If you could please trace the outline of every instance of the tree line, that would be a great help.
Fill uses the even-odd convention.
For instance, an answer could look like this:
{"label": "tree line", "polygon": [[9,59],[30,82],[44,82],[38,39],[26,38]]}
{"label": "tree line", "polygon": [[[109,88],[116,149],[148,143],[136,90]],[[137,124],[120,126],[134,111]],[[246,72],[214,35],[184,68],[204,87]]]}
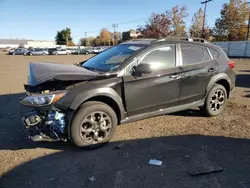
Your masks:
{"label": "tree line", "polygon": [[[148,20],[146,21],[145,25],[138,26],[137,30],[135,31],[141,34],[137,37],[150,38],[159,38],[171,36],[182,37],[201,37],[206,39],[210,41],[226,41],[245,40],[247,34],[248,24],[247,24],[249,13],[249,6],[245,0],[230,0],[229,3],[224,3],[220,12],[220,17],[216,19],[215,23],[213,27],[208,27],[207,22],[204,18],[204,13],[201,8],[194,14],[192,18],[191,25],[187,26],[185,20],[189,15],[185,6],[175,6],[170,10],[168,10],[163,13],[152,13]],[[120,33],[118,32],[113,33],[108,30],[104,28],[100,32],[98,36],[96,37],[81,38],[79,42],[80,45],[89,46],[108,46],[116,44],[129,39],[132,37],[126,35],[127,32]],[[61,31],[58,31],[56,37],[55,37],[57,44],[74,45],[73,40],[71,36],[71,30],[67,28]],[[203,31],[203,23],[205,20],[204,27]]]}

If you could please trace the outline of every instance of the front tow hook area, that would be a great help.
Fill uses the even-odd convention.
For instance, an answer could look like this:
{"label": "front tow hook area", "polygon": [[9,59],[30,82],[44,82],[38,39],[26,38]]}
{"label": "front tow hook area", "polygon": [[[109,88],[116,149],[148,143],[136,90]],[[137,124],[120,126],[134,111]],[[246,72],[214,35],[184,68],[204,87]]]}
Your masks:
{"label": "front tow hook area", "polygon": [[33,126],[37,125],[41,122],[41,118],[37,115],[32,115],[28,117],[23,117],[22,120],[23,123],[26,128],[29,128]]}

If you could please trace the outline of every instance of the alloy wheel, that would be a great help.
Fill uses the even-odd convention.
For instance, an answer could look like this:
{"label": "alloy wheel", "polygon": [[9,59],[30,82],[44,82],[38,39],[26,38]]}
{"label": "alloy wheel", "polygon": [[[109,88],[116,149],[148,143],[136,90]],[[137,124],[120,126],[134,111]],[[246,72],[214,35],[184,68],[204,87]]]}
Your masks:
{"label": "alloy wheel", "polygon": [[86,142],[94,144],[98,143],[104,140],[110,134],[112,126],[111,118],[104,112],[98,111],[90,114],[85,118],[80,127],[80,134],[81,138],[85,140]]}
{"label": "alloy wheel", "polygon": [[216,112],[221,110],[225,103],[225,95],[223,91],[219,89],[217,91],[216,89],[212,95],[210,102],[210,107],[213,112]]}

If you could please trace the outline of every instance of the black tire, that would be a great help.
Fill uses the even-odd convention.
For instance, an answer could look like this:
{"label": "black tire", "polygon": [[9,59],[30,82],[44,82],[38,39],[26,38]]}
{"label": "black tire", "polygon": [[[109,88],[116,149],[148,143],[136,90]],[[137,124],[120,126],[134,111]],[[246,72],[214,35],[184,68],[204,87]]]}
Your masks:
{"label": "black tire", "polygon": [[[100,147],[111,140],[114,135],[116,131],[117,125],[117,118],[116,114],[112,108],[106,104],[101,102],[91,101],[83,104],[77,113],[74,117],[70,128],[70,134],[71,140],[73,144],[79,147],[91,148],[91,149],[95,148]],[[111,124],[109,130],[108,134],[102,140],[95,143],[85,140],[89,138],[94,139],[90,137],[94,137],[93,132],[94,130],[91,128],[95,127],[89,123],[90,127],[82,129],[84,125],[84,122],[91,114],[99,113],[100,112],[101,112],[108,116]],[[79,130],[93,130],[89,133],[85,134],[88,136],[84,136],[85,132],[82,132]],[[101,130],[99,129],[98,128],[99,135]],[[92,134],[92,136],[89,135]]]}
{"label": "black tire", "polygon": [[[219,84],[215,84],[211,89],[208,94],[205,100],[205,103],[203,107],[201,107],[201,109],[204,114],[205,115],[209,117],[217,116],[218,115],[222,112],[225,107],[227,99],[227,92],[224,86],[223,86]],[[217,99],[216,95],[217,96],[218,94],[218,99]],[[223,97],[223,102],[222,100]],[[217,95],[216,93],[217,91]]]}
{"label": "black tire", "polygon": [[41,55],[45,56],[47,54],[43,52],[43,54]]}
{"label": "black tire", "polygon": [[69,55],[68,51],[66,54],[67,55]]}

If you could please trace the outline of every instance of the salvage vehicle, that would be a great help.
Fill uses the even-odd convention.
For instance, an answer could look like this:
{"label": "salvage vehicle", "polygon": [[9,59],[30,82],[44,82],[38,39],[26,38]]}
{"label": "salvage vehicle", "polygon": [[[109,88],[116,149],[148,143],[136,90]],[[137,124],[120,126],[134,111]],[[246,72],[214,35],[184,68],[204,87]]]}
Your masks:
{"label": "salvage vehicle", "polygon": [[235,86],[235,74],[233,70],[235,63],[229,59],[222,49],[202,39],[168,38],[164,39],[138,39],[119,44],[87,60],[74,65],[68,65],[49,63],[30,63],[28,84],[25,84],[26,96],[19,102],[23,105],[34,110],[22,119],[24,124],[28,131],[29,137],[35,141],[48,140],[71,140],[77,147],[98,147],[109,141],[114,135],[118,125],[160,115],[167,114],[188,109],[192,107],[199,107],[203,113],[209,116],[218,116],[223,110],[227,100]]}

